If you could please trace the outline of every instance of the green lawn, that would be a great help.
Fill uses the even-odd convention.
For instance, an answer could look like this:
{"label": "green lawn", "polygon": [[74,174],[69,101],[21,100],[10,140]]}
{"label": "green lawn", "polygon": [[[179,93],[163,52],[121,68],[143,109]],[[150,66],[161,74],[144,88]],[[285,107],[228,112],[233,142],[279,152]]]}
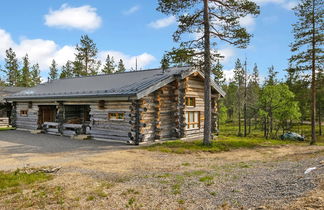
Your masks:
{"label": "green lawn", "polygon": [[17,128],[11,127],[0,127],[0,131],[10,130],[14,130]]}
{"label": "green lawn", "polygon": [[[224,151],[229,151],[234,149],[243,148],[249,148],[262,147],[283,145],[290,144],[294,144],[302,146],[306,146],[309,145],[309,139],[310,129],[310,125],[305,125],[297,127],[292,131],[300,133],[303,131],[306,136],[306,141],[302,142],[274,139],[267,139],[263,138],[263,132],[258,129],[251,129],[251,134],[246,137],[241,137],[237,136],[238,131],[238,127],[232,124],[227,124],[220,127],[220,136],[213,140],[211,145],[207,146],[202,144],[202,140],[190,141],[180,141],[182,140],[170,141],[164,142],[142,147],[144,149],[151,151],[157,151],[175,153],[180,154],[200,152],[207,152],[214,153]],[[324,146],[324,137],[320,136],[318,139],[317,145]]]}
{"label": "green lawn", "polygon": [[51,179],[52,176],[44,173],[39,172],[33,173],[28,174],[24,172],[14,171],[16,172],[6,172],[0,171],[0,192],[3,191],[4,191],[9,188],[18,188],[26,185],[33,184],[33,183],[45,181]]}

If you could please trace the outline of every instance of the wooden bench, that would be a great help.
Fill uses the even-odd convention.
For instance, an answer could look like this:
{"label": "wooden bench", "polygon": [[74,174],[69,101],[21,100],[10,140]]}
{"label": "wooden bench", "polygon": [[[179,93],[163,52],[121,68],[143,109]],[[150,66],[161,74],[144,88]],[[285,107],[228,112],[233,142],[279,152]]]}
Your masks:
{"label": "wooden bench", "polygon": [[63,126],[63,133],[64,135],[68,135],[68,136],[84,134],[85,132],[86,126],[82,124],[72,124],[64,123]]}
{"label": "wooden bench", "polygon": [[42,126],[43,130],[47,133],[51,134],[55,134],[55,135],[59,134],[58,128],[59,124],[60,123],[52,122],[44,122]]}

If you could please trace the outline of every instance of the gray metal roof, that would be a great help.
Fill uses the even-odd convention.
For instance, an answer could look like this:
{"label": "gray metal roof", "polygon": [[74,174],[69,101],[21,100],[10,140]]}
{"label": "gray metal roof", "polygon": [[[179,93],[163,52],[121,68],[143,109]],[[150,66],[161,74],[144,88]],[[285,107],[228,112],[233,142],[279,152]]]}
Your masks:
{"label": "gray metal roof", "polygon": [[13,87],[1,86],[0,89],[0,103],[5,101],[5,97],[6,97],[13,94],[21,91],[26,89],[26,87]]}
{"label": "gray metal roof", "polygon": [[[40,99],[49,99],[91,97],[133,96],[139,98],[140,98],[149,93],[174,80],[176,75],[182,76],[190,74],[198,70],[196,70],[190,67],[174,67],[168,69],[163,72],[162,69],[156,69],[126,72],[120,73],[72,78],[54,80],[22,91],[6,97],[7,100],[17,100]],[[217,86],[217,90],[223,95],[224,92]]]}

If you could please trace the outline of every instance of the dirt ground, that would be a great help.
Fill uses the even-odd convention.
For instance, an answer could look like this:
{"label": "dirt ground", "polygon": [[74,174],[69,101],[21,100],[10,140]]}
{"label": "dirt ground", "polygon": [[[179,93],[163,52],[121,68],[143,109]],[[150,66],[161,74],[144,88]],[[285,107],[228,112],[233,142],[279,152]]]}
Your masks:
{"label": "dirt ground", "polygon": [[[0,209],[7,209],[17,208],[44,209],[70,208],[77,209],[217,209],[324,209],[324,147],[318,146],[290,146],[266,147],[251,149],[243,149],[213,154],[209,153],[179,154],[152,152],[136,148],[124,148],[120,150],[104,150],[88,153],[82,149],[62,152],[48,153],[39,155],[35,152],[23,159],[32,166],[42,166],[61,167],[52,180],[38,185],[34,185],[19,194],[7,194],[0,199]],[[1,163],[17,162],[22,154],[0,154]],[[305,169],[316,166],[316,169],[304,175]],[[59,158],[61,161],[52,161]],[[40,189],[43,193],[37,193]]]}

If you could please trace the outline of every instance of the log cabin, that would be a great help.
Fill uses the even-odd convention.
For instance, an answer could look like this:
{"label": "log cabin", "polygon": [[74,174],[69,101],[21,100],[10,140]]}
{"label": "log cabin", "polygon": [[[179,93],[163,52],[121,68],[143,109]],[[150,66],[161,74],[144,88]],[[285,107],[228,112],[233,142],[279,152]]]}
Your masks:
{"label": "log cabin", "polygon": [[[161,140],[199,138],[203,136],[204,118],[204,74],[196,68],[190,67],[173,67],[166,69],[154,69],[110,74],[53,80],[22,91],[5,98],[14,105],[11,117],[12,125],[20,129],[37,130],[42,130],[47,133],[51,134],[72,136],[84,134],[96,139],[120,140],[136,144],[143,142]],[[217,122],[217,109],[218,99],[226,94],[213,80],[211,84],[212,100],[212,130],[216,132]]]}

